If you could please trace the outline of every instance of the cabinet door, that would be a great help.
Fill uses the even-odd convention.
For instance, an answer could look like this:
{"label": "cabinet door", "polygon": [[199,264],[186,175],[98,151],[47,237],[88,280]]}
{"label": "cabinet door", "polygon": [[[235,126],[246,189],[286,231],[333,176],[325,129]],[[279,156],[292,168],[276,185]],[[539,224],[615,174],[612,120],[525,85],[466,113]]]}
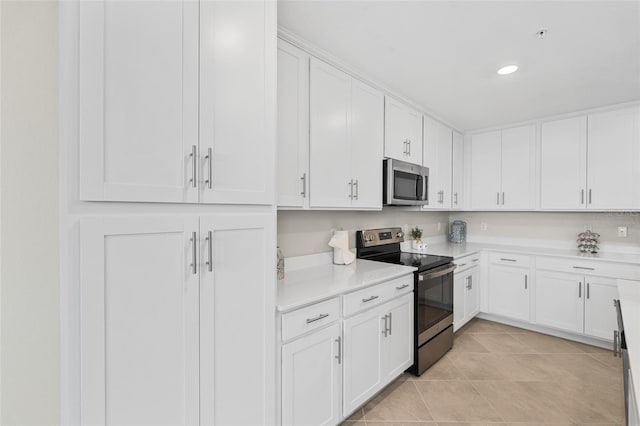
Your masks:
{"label": "cabinet door", "polygon": [[535,153],[535,125],[502,130],[502,151],[501,200],[501,207],[507,209],[533,209]]}
{"label": "cabinet door", "polygon": [[408,149],[407,145],[408,137],[406,130],[407,126],[407,122],[406,107],[401,103],[391,98],[385,97],[385,105],[384,120],[385,124],[384,131],[384,156],[390,158],[397,159],[403,161],[408,161]]}
{"label": "cabinet door", "polygon": [[598,277],[593,277],[585,276],[586,286],[586,296],[584,308],[584,333],[588,335],[608,340],[612,340],[613,336],[613,331],[617,329],[617,318],[615,309],[613,304],[613,300],[618,298],[617,283],[615,279]]}
{"label": "cabinet door", "polygon": [[199,384],[198,331],[199,289],[193,235],[197,233],[198,221],[197,217],[126,217],[83,219],[80,226],[81,276],[82,289],[80,299],[81,339],[81,424],[122,425],[192,425],[199,423]]}
{"label": "cabinet door", "polygon": [[530,320],[530,314],[529,277],[528,270],[521,268],[491,265],[489,272],[489,281],[488,285],[489,293],[489,311],[494,314],[525,321]]}
{"label": "cabinet door", "polygon": [[198,148],[198,4],[190,1],[160,2],[137,2],[93,1],[80,3],[79,61],[80,199],[87,200],[180,202],[198,202],[198,193],[190,179],[197,179],[191,155]]}
{"label": "cabinet door", "polygon": [[535,301],[535,322],[539,324],[555,328],[579,333],[583,333],[583,312],[585,293],[584,277],[580,275],[543,271],[537,271],[536,276]]}
{"label": "cabinet door", "polygon": [[349,103],[351,79],[348,75],[321,61],[311,58],[310,83],[310,207],[350,207],[352,190],[350,171],[350,154],[348,124],[350,107]]}
{"label": "cabinet door", "polygon": [[638,157],[640,140],[638,122],[638,111],[635,107],[617,111],[588,115],[588,156],[587,167],[588,209],[628,209],[635,207],[634,196],[637,192],[638,180]]}
{"label": "cabinet door", "polygon": [[501,135],[499,131],[473,135],[471,142],[471,198],[472,208],[476,210],[480,210],[484,209],[491,210],[500,208],[500,200],[499,198],[501,178]]}
{"label": "cabinet door", "polygon": [[406,131],[408,143],[408,153],[406,161],[416,164],[422,165],[423,155],[423,128],[422,121],[423,117],[421,113],[410,108],[407,108],[406,113]]}
{"label": "cabinet door", "polygon": [[479,268],[475,267],[468,271],[468,287],[465,287],[466,290],[465,295],[465,303],[464,318],[465,322],[473,318],[479,312],[480,296],[480,272]]}
{"label": "cabinet door", "polygon": [[341,416],[340,408],[341,404],[340,396],[341,386],[341,361],[340,346],[341,332],[339,323],[282,346],[282,426],[315,425],[323,425],[332,426],[339,423]]}
{"label": "cabinet door", "polygon": [[271,424],[275,421],[274,405],[275,372],[275,322],[274,318],[276,285],[275,268],[275,218],[272,214],[204,216],[200,218],[200,300],[200,389],[201,423],[212,425],[248,425]]}
{"label": "cabinet door", "polygon": [[541,160],[540,173],[541,209],[559,209],[576,210],[585,208],[586,199],[585,186],[586,182],[587,128],[586,117],[583,116],[543,123],[541,127]]}
{"label": "cabinet door", "polygon": [[424,208],[448,209],[451,208],[452,151],[452,130],[440,123],[424,115],[423,136],[423,164],[429,168],[429,196],[430,204]]}
{"label": "cabinet door", "polygon": [[451,207],[454,209],[460,209],[464,208],[464,144],[463,135],[454,131],[452,138],[452,179],[451,202]]}
{"label": "cabinet door", "polygon": [[382,209],[382,170],[384,127],[384,97],[380,92],[352,78],[351,93],[350,136],[351,156],[351,177],[355,180],[354,195],[352,207]]}
{"label": "cabinet door", "polygon": [[308,202],[307,184],[308,180],[308,95],[309,55],[279,38],[278,43],[278,105],[277,182],[277,205],[284,207],[304,207]]}
{"label": "cabinet door", "polygon": [[374,308],[344,321],[344,365],[343,376],[344,384],[343,413],[346,417],[370,398],[382,387],[381,366],[382,341],[383,337],[384,321],[383,317],[387,312],[382,313],[381,308]]}
{"label": "cabinet door", "polygon": [[466,271],[458,274],[454,275],[454,290],[453,294],[454,300],[453,319],[454,331],[456,331],[464,324],[466,308],[465,307],[465,298],[469,279],[469,275]]}
{"label": "cabinet door", "polygon": [[382,366],[382,376],[383,386],[395,379],[413,364],[414,344],[414,295],[413,292],[384,305],[388,316],[388,333],[383,339],[381,366]]}
{"label": "cabinet door", "polygon": [[272,204],[274,199],[276,136],[276,81],[277,47],[275,3],[270,1],[206,1],[200,3],[200,141],[202,179],[201,202],[211,203],[258,204]]}

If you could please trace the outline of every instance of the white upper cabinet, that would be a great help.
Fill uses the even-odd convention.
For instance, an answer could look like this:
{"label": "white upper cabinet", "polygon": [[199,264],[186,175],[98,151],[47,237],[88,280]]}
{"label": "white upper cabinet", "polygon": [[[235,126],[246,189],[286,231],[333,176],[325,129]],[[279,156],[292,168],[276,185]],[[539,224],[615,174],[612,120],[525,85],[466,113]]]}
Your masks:
{"label": "white upper cabinet", "polygon": [[535,125],[514,128],[473,135],[471,142],[471,194],[472,208],[478,210],[493,210],[498,209],[525,210],[533,208],[535,153]]}
{"label": "white upper cabinet", "polygon": [[453,130],[452,145],[452,178],[451,205],[452,209],[464,209],[464,140],[463,135]]}
{"label": "white upper cabinet", "polygon": [[191,155],[198,146],[198,4],[194,2],[107,2],[80,2],[79,93],[80,175],[80,198],[86,200],[146,201],[175,202],[197,202],[199,193],[191,180],[197,177]]}
{"label": "white upper cabinet", "polygon": [[546,210],[617,209],[631,209],[640,207],[640,133],[638,116],[640,109],[635,107],[542,123],[541,130],[541,208]]}
{"label": "white upper cabinet", "polygon": [[452,133],[451,129],[425,115],[423,121],[423,165],[429,168],[429,180],[428,184],[429,198],[429,205],[422,207],[426,209],[450,209],[452,206]]}
{"label": "white upper cabinet", "polygon": [[421,165],[423,157],[422,152],[422,114],[416,111],[402,103],[391,98],[385,96],[384,131],[384,156],[412,163]]}
{"label": "white upper cabinet", "polygon": [[500,208],[500,200],[499,196],[501,180],[501,134],[499,130],[492,132],[474,135],[473,134],[471,142],[471,208],[478,210],[488,210]]}
{"label": "white upper cabinet", "polygon": [[587,121],[585,116],[542,123],[541,129],[541,161],[540,176],[541,208],[547,210],[574,210],[584,208],[586,199],[585,189],[586,169],[587,134]]}
{"label": "white upper cabinet", "polygon": [[376,90],[354,79],[345,73],[321,61],[311,58],[310,63],[310,179],[309,186],[310,208],[369,208],[380,209],[382,205],[382,179],[381,175],[383,138],[383,95]]}
{"label": "white upper cabinet", "polygon": [[384,106],[383,95],[378,91],[352,78],[351,91],[350,139],[351,145],[351,174],[354,180],[354,196],[352,200],[352,207],[378,209],[382,208],[382,169],[384,122]]}
{"label": "white upper cabinet", "polygon": [[630,108],[609,112],[588,115],[587,186],[586,202],[589,209],[630,209],[636,207],[640,207],[638,193],[640,189],[640,134],[638,117],[640,108]]}
{"label": "white upper cabinet", "polygon": [[276,52],[275,5],[271,2],[220,2],[162,1],[140,2],[97,1],[80,3],[79,63],[80,199],[103,201],[194,202],[269,204],[273,202],[273,178],[275,159],[275,70]]}
{"label": "white upper cabinet", "polygon": [[278,39],[278,83],[277,158],[277,203],[279,207],[296,207],[300,208],[308,206],[308,163],[309,155],[308,151],[309,135],[308,117],[309,103],[309,55],[301,50],[284,41]]}
{"label": "white upper cabinet", "polygon": [[274,202],[275,139],[277,38],[276,33],[276,7],[273,1],[202,1],[200,5],[200,154],[202,171],[201,188],[201,201],[207,203],[269,204]]}

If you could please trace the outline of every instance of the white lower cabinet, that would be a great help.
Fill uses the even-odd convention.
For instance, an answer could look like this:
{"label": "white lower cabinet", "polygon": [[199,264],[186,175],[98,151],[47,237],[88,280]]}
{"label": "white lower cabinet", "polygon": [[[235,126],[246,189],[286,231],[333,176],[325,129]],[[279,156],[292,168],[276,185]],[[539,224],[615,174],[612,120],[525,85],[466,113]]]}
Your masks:
{"label": "white lower cabinet", "polygon": [[344,320],[344,402],[343,413],[345,417],[349,415],[359,407],[371,397],[413,364],[413,293],[409,293],[397,299],[367,311],[355,315]]}
{"label": "white lower cabinet", "polygon": [[287,426],[324,425],[334,425],[339,423],[341,419],[341,387],[342,381],[341,356],[341,331],[339,322],[293,341],[282,346],[282,424]]}
{"label": "white lower cabinet", "polygon": [[524,321],[529,321],[530,317],[530,301],[529,282],[530,272],[529,268],[515,266],[495,265],[490,265],[489,274],[488,292],[489,302],[489,312],[493,314]]}
{"label": "white lower cabinet", "polygon": [[454,331],[456,331],[479,313],[480,303],[480,294],[479,290],[480,278],[480,269],[477,265],[472,267],[464,269],[454,275],[454,317],[453,319]]}
{"label": "white lower cabinet", "polygon": [[[84,219],[81,223],[81,312],[81,423],[109,425],[207,424],[214,425],[271,424],[274,418],[273,373],[275,332],[272,319],[275,280],[270,271],[274,252],[271,242],[275,240],[273,214],[208,217],[189,216],[145,217],[100,217]],[[246,269],[246,241],[252,241],[252,269]],[[238,338],[251,335],[252,339]]]}
{"label": "white lower cabinet", "polygon": [[538,271],[536,277],[535,302],[535,319],[536,323],[554,328],[608,340],[613,340],[613,331],[617,329],[616,316],[613,302],[618,296],[616,280],[612,278],[597,277],[551,271]]}

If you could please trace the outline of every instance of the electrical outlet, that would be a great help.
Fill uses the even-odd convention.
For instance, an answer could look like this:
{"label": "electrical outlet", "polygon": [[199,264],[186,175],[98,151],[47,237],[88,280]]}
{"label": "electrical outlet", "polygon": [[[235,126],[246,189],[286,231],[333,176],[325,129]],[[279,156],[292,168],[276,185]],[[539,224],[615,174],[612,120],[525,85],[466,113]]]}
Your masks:
{"label": "electrical outlet", "polygon": [[482,231],[486,231],[487,229],[487,223],[483,222],[480,224],[480,228]]}
{"label": "electrical outlet", "polygon": [[626,226],[619,226],[617,229],[618,233],[618,237],[621,237],[626,238],[628,235],[628,227]]}

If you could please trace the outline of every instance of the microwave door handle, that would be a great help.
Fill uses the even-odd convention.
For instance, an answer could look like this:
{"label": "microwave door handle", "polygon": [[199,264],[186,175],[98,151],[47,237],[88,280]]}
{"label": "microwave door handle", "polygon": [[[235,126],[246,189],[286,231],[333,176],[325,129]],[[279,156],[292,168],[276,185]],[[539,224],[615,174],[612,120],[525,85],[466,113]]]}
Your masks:
{"label": "microwave door handle", "polygon": [[428,206],[428,176],[424,176],[422,177],[423,183],[423,201],[426,201]]}
{"label": "microwave door handle", "polygon": [[422,181],[423,179],[420,175],[416,176],[416,201],[418,201],[422,199],[422,191],[423,185]]}

